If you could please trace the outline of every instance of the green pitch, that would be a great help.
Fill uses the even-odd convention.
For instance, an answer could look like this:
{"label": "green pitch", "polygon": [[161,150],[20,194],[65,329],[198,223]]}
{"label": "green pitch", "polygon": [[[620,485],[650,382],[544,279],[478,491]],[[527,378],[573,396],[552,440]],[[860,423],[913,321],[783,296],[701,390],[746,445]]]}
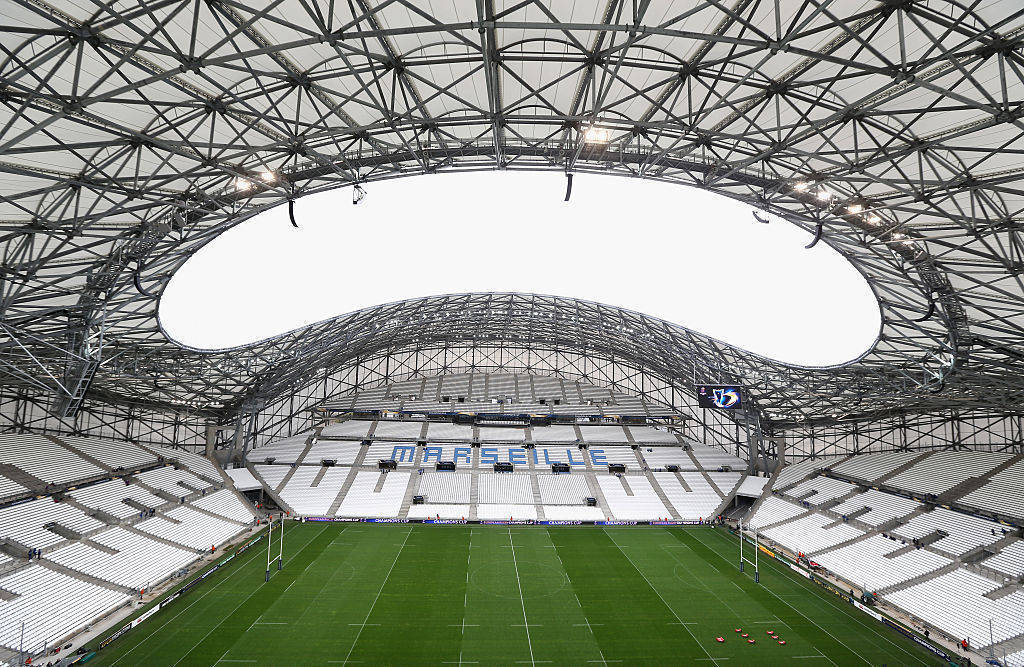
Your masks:
{"label": "green pitch", "polygon": [[[750,565],[744,574],[737,572],[737,541],[722,530],[703,527],[672,528],[524,527],[377,524],[289,523],[285,536],[285,567],[264,584],[266,550],[255,547],[98,654],[93,665],[119,665],[474,664],[650,664],[799,665],[936,665],[935,657],[770,558],[761,558],[761,585],[754,584]],[[733,629],[740,628],[757,642],[750,645]],[[773,629],[786,644],[771,640],[766,631]]]}

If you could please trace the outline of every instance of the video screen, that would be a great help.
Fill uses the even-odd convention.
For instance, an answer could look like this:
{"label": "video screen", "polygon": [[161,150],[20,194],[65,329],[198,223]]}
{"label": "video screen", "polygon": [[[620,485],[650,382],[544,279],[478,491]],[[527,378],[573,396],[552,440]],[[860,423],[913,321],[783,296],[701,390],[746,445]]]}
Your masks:
{"label": "video screen", "polygon": [[742,406],[741,389],[739,386],[731,385],[696,385],[696,389],[699,407],[713,409],[738,409]]}

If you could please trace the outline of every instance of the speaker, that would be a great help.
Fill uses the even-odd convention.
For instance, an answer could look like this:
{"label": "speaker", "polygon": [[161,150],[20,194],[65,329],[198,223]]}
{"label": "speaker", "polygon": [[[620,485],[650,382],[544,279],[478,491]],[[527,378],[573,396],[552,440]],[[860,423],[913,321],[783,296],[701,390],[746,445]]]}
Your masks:
{"label": "speaker", "polygon": [[322,459],[321,461],[321,465],[327,467],[332,467],[336,465],[337,461],[336,459]]}
{"label": "speaker", "polygon": [[609,473],[626,473],[626,468],[625,464],[617,463],[609,463],[608,466]]}
{"label": "speaker", "polygon": [[397,462],[393,459],[379,459],[378,462],[378,466],[380,470],[397,470]]}

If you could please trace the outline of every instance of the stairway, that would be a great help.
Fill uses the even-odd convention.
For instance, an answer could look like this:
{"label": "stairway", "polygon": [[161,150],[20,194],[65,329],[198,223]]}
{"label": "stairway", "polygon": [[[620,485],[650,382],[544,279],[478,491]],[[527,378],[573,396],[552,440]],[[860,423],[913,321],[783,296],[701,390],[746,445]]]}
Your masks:
{"label": "stairway", "polygon": [[870,532],[844,541],[824,549],[812,552],[808,552],[810,555],[817,556],[821,554],[831,552],[859,542],[862,542],[876,535],[874,534],[876,533]]}
{"label": "stairway", "polygon": [[338,494],[327,511],[327,516],[335,516],[345,496],[351,488],[357,473],[363,465],[368,450],[368,446],[362,446],[351,467],[344,483],[339,490]]}
{"label": "stairway", "polygon": [[421,476],[414,472],[411,477],[406,489],[397,517],[397,518],[404,519],[408,518],[409,509],[411,508],[413,496],[417,495],[417,492],[420,484]]}
{"label": "stairway", "polygon": [[[263,492],[268,496],[281,508],[291,513],[294,513],[293,508],[282,500],[282,499],[278,493],[264,484],[263,487]],[[246,462],[245,466],[257,479],[262,481],[262,477],[258,475],[254,468],[252,463]]]}
{"label": "stairway", "polygon": [[663,490],[657,482],[653,474],[648,467],[645,466],[646,474],[649,481],[652,487],[666,509],[669,513],[672,520],[679,520],[681,518],[676,509],[665,494]]}
{"label": "stairway", "polygon": [[[196,549],[164,538],[139,529],[131,525],[122,525],[121,527],[126,530],[135,534],[175,548],[200,554],[206,554],[208,550],[202,549]],[[161,517],[166,519],[168,517]]]}
{"label": "stairway", "polygon": [[[470,507],[468,520],[473,521],[478,519],[479,480],[479,471],[473,470],[471,482]],[[479,460],[479,448],[473,448],[475,459]]]}
{"label": "stairway", "polygon": [[546,520],[543,507],[543,502],[540,494],[539,483],[533,458],[528,451],[527,459],[528,464],[534,503],[537,514],[538,520]]}
{"label": "stairway", "polygon": [[12,464],[0,463],[0,474],[28,489],[34,492],[43,492],[47,486],[46,482],[20,469]]}
{"label": "stairway", "polygon": [[611,518],[613,516],[609,505],[597,480],[597,476],[595,472],[591,470],[586,472],[586,475],[590,486],[598,503],[598,505],[604,512],[606,517]]}

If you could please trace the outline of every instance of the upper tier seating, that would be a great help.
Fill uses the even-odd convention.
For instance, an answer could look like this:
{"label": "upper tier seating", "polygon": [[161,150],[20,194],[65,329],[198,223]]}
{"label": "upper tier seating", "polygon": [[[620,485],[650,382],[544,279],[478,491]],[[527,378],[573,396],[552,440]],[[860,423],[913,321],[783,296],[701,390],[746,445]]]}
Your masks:
{"label": "upper tier seating", "polygon": [[949,535],[928,546],[953,554],[960,555],[979,546],[993,543],[1003,537],[1002,525],[940,507],[912,518],[909,522],[891,530],[893,534],[906,539],[922,538],[940,530]]}
{"label": "upper tier seating", "polygon": [[116,527],[93,536],[93,541],[116,550],[114,555],[80,542],[76,542],[58,548],[46,555],[47,559],[88,575],[134,589],[149,588],[196,559],[196,553],[173,547],[122,529]]}
{"label": "upper tier seating", "polygon": [[427,438],[430,440],[453,440],[467,442],[471,441],[473,437],[473,426],[450,423],[438,422],[428,423]]}
{"label": "upper tier seating", "polygon": [[168,460],[174,460],[185,466],[194,474],[201,476],[213,482],[220,483],[223,479],[217,466],[208,459],[192,452],[173,448],[158,447],[153,449],[156,453]]}
{"label": "upper tier seating", "polygon": [[1024,650],[1005,655],[1004,664],[1005,667],[1024,667]]}
{"label": "upper tier seating", "polygon": [[373,465],[379,460],[396,460],[399,466],[407,467],[411,467],[414,463],[417,451],[423,449],[415,447],[414,443],[409,442],[405,443],[399,443],[383,441],[378,442],[376,440],[372,445],[368,447],[364,459],[365,463]]}
{"label": "upper tier seating", "polygon": [[279,485],[290,470],[290,466],[280,465],[271,465],[255,465],[253,468],[257,474],[271,490],[275,490]]}
{"label": "upper tier seating", "polygon": [[562,424],[554,424],[549,426],[535,426],[531,429],[533,441],[537,443],[575,443],[578,439],[574,426]]}
{"label": "upper tier seating", "polygon": [[820,476],[809,479],[786,490],[784,495],[818,506],[846,495],[858,489],[856,485],[840,480]]}
{"label": "upper tier seating", "polygon": [[[371,471],[359,471],[336,513],[337,516],[350,517],[394,517],[398,515],[411,476],[409,472],[398,471],[382,474]],[[382,485],[379,491],[375,490],[378,484]]]}
{"label": "upper tier seating", "polygon": [[697,520],[711,517],[722,501],[721,497],[699,472],[684,472],[679,474],[691,491],[687,491],[681,484],[675,473],[665,472],[654,472],[653,474],[657,483],[682,520]]}
{"label": "upper tier seating", "polygon": [[648,426],[627,426],[626,428],[635,443],[642,444],[649,443],[679,445],[679,440],[674,433],[666,429]]}
{"label": "upper tier seating", "polygon": [[618,425],[605,425],[603,426],[580,426],[578,427],[585,443],[597,444],[612,443],[629,443],[622,426]]}
{"label": "upper tier seating", "polygon": [[992,618],[992,636],[995,642],[1000,642],[1024,632],[1024,591],[1018,590],[997,600],[986,598],[984,594],[999,587],[999,583],[963,569],[959,569],[904,589],[885,594],[885,598],[905,610],[957,638],[968,638],[975,649],[981,649],[991,644],[989,622]]}
{"label": "upper tier seating", "polygon": [[668,518],[671,514],[661,501],[648,480],[645,476],[624,476],[598,475],[597,479],[613,517],[620,520],[654,520]]}
{"label": "upper tier seating", "polygon": [[748,520],[749,527],[755,530],[759,530],[765,526],[794,517],[807,511],[803,507],[774,496],[768,496],[763,502],[752,517]]}
{"label": "upper tier seating", "polygon": [[360,447],[359,443],[327,440],[317,440],[311,447],[302,461],[305,464],[319,465],[323,459],[334,460],[336,465],[343,466],[349,466],[355,463]]}
{"label": "upper tier seating", "polygon": [[428,472],[419,477],[418,494],[425,497],[426,502],[431,503],[464,505],[470,502],[472,475],[464,473],[442,472],[432,473]]}
{"label": "upper tier seating", "polygon": [[868,482],[872,482],[904,465],[913,459],[921,455],[921,452],[888,452],[872,454],[857,455],[831,468],[833,472]]}
{"label": "upper tier seating", "polygon": [[844,515],[850,515],[864,508],[870,508],[869,512],[856,517],[857,520],[872,526],[878,526],[893,519],[903,517],[924,506],[917,502],[906,498],[872,489],[863,493],[857,494],[831,509],[831,511]]}
{"label": "upper tier seating", "polygon": [[710,471],[714,471],[721,467],[728,467],[735,471],[742,471],[746,469],[747,463],[730,453],[718,448],[692,443],[691,446],[691,453],[703,469]]}
{"label": "upper tier seating", "polygon": [[369,421],[361,421],[352,420],[326,426],[320,433],[320,438],[337,438],[361,440],[366,439],[370,428],[373,422]]}
{"label": "upper tier seating", "polygon": [[810,475],[828,467],[839,461],[841,457],[821,457],[812,459],[805,459],[795,464],[788,465],[780,471],[772,488],[776,490],[780,490]]}
{"label": "upper tier seating", "polygon": [[158,456],[147,450],[129,442],[93,437],[60,436],[60,440],[88,455],[113,469],[120,468],[138,467],[156,463]]}
{"label": "upper tier seating", "polygon": [[975,508],[1018,518],[1024,518],[1024,461],[1020,461],[994,475],[981,487],[961,498],[956,502]]}
{"label": "upper tier seating", "polygon": [[824,527],[834,522],[831,518],[818,514],[812,514],[808,516],[790,521],[764,531],[763,536],[779,543],[794,552],[814,553],[834,546],[851,539],[861,536],[863,532],[847,524],[839,524],[830,528]]}
{"label": "upper tier seating", "polygon": [[[17,652],[22,645],[30,653],[41,652],[45,646],[53,646],[89,623],[95,618],[128,601],[128,595],[55,572],[38,565],[28,565],[0,578],[0,589],[17,594],[12,600],[0,600],[0,646]],[[24,635],[22,639],[22,623],[24,623]]]}
{"label": "upper tier seating", "polygon": [[67,494],[79,503],[88,507],[100,510],[121,519],[139,514],[140,510],[130,506],[123,501],[126,499],[131,499],[149,508],[156,508],[168,502],[156,496],[141,487],[134,484],[126,484],[120,479],[115,479],[75,490]]}
{"label": "upper tier seating", "polygon": [[594,497],[585,477],[577,474],[538,474],[537,479],[541,500],[544,505],[584,505],[586,497]]}
{"label": "upper tier seating", "polygon": [[979,451],[937,451],[884,483],[890,486],[916,493],[938,495],[956,486],[967,479],[982,475],[1010,459],[1011,454]]}
{"label": "upper tier seating", "polygon": [[483,473],[478,475],[478,503],[521,504],[532,504],[534,500],[530,475],[521,473]]}
{"label": "upper tier seating", "polygon": [[684,451],[681,446],[670,447],[667,446],[663,447],[643,447],[640,452],[650,469],[663,469],[669,465],[678,465],[680,470],[695,470],[697,467],[686,451]]}
{"label": "upper tier seating", "polygon": [[1004,547],[998,554],[982,561],[981,564],[1013,577],[1020,577],[1024,576],[1024,541],[1017,540]]}
{"label": "upper tier seating", "polygon": [[526,438],[526,428],[492,427],[478,427],[478,434],[480,442],[524,442]]}
{"label": "upper tier seating", "polygon": [[223,489],[194,500],[191,505],[242,523],[251,523],[254,518],[253,512],[233,493],[227,489]]}
{"label": "upper tier seating", "polygon": [[423,423],[418,421],[390,421],[382,420],[378,421],[372,437],[375,439],[389,439],[416,440],[420,438]]}
{"label": "upper tier seating", "polygon": [[635,469],[639,467],[639,462],[633,449],[629,447],[609,446],[592,446],[588,451],[595,468],[603,466],[611,463],[618,463],[626,465],[628,469]]}
{"label": "upper tier seating", "polygon": [[[299,466],[279,494],[280,498],[298,514],[322,516],[326,515],[337,497],[347,478],[350,468],[340,467]],[[313,486],[319,476],[319,481]]]}
{"label": "upper tier seating", "polygon": [[922,549],[916,549],[891,559],[884,556],[902,547],[901,544],[878,535],[873,535],[865,540],[828,552],[815,556],[815,560],[828,569],[866,591],[874,591],[903,582],[950,564],[951,560]]}
{"label": "upper tier seating", "polygon": [[303,434],[281,439],[259,447],[247,453],[247,459],[251,461],[264,461],[273,457],[275,464],[290,464],[298,462],[305,447],[310,434]]}
{"label": "upper tier seating", "polygon": [[79,533],[83,533],[102,528],[107,525],[87,515],[78,509],[65,503],[55,503],[51,496],[0,508],[0,538],[10,538],[27,547],[42,549],[64,541],[65,538],[45,528],[46,524],[55,523]]}
{"label": "upper tier seating", "polygon": [[27,473],[48,483],[64,484],[104,474],[105,470],[78,456],[47,438],[36,434],[0,434],[0,463],[12,464]]}

